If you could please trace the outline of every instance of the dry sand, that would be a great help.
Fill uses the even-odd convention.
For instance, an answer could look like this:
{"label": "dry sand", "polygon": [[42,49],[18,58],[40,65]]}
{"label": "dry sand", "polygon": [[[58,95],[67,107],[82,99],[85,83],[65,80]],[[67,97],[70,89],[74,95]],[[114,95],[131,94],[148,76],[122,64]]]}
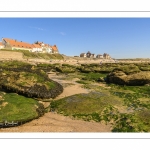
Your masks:
{"label": "dry sand", "polygon": [[80,120],[75,120],[71,118],[66,116],[62,116],[62,115],[51,112],[50,112],[48,113],[47,113],[43,116],[38,119],[34,120],[30,122],[17,127],[6,128],[2,128],[1,127],[0,132],[111,132],[110,127],[109,125],[106,125],[102,123],[90,122],[88,122]]}

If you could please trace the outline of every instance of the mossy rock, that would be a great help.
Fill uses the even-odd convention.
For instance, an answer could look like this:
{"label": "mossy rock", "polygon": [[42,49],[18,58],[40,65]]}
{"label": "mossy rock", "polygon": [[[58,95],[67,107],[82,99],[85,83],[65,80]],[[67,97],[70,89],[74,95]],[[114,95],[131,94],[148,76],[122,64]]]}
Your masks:
{"label": "mossy rock", "polygon": [[135,73],[134,73],[127,75],[125,72],[117,70],[112,71],[110,74],[107,75],[106,80],[107,82],[112,83],[118,84],[121,85],[125,85],[138,86],[148,84],[150,84],[150,72],[148,71],[141,72]]}
{"label": "mossy rock", "polygon": [[15,93],[5,93],[0,91],[1,102],[0,105],[0,122],[4,122],[5,121],[10,122],[14,121],[15,123],[17,120],[18,124],[25,123],[32,120],[40,117],[44,115],[45,111],[43,104],[42,104],[34,99],[25,97],[17,94]]}
{"label": "mossy rock", "polygon": [[54,98],[63,92],[63,86],[58,83],[50,79],[46,76],[42,74],[39,71],[39,74],[26,72],[19,72],[7,71],[5,76],[3,75],[0,76],[0,85],[3,91],[4,90],[14,92],[28,97],[39,98]]}
{"label": "mossy rock", "polygon": [[77,70],[76,69],[75,67],[65,66],[58,66],[60,67],[56,67],[56,71],[63,73],[73,73]]}

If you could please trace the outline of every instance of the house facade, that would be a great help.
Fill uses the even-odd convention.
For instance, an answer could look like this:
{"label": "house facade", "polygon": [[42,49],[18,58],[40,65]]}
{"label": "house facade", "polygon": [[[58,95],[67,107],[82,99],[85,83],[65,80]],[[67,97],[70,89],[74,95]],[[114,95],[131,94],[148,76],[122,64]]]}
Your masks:
{"label": "house facade", "polygon": [[81,52],[80,57],[86,57],[86,53],[82,53]]}
{"label": "house facade", "polygon": [[95,57],[101,59],[103,58],[103,55],[99,54]]}
{"label": "house facade", "polygon": [[57,46],[56,45],[52,46],[48,44],[42,43],[44,42],[38,42],[37,40],[36,45],[37,43],[40,47],[41,46],[43,54],[44,53],[51,53],[51,54],[55,53],[59,53],[58,50]]}
{"label": "house facade", "polygon": [[81,57],[93,58],[104,59],[111,59],[110,55],[106,53],[102,54],[104,55],[99,54],[97,55],[93,54],[89,51],[86,53],[81,53],[80,56]]}
{"label": "house facade", "polygon": [[56,45],[55,45],[53,46],[52,47],[52,53],[54,54],[59,53],[58,49]]}
{"label": "house facade", "polygon": [[86,57],[90,58],[92,54],[91,53],[89,50],[86,54]]}
{"label": "house facade", "polygon": [[36,44],[32,44],[33,48],[32,48],[31,52],[38,52],[42,53],[42,47],[40,45]]}
{"label": "house facade", "polygon": [[96,57],[96,55],[91,53],[89,51],[86,53],[81,53],[80,56],[81,57],[94,58]]}
{"label": "house facade", "polygon": [[106,53],[104,53],[103,56],[104,59],[111,59],[110,55]]}
{"label": "house facade", "polygon": [[52,46],[48,45],[50,44],[45,44],[45,48],[47,53],[52,53]]}
{"label": "house facade", "polygon": [[91,54],[90,57],[91,58],[96,58],[96,55],[95,54]]}

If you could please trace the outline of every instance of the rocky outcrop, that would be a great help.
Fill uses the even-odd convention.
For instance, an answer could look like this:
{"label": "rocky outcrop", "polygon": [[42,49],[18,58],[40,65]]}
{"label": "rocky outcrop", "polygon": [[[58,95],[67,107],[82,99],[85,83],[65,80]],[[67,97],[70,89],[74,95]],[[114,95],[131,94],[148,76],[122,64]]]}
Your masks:
{"label": "rocky outcrop", "polygon": [[57,83],[57,82],[50,79],[44,74],[43,76],[39,73],[40,74],[25,72],[19,72],[7,71],[6,73],[2,72],[0,72],[0,88],[3,90],[10,92],[14,92],[27,97],[34,98],[41,98],[43,99],[54,98],[56,97],[63,92],[63,88],[61,84]]}
{"label": "rocky outcrop", "polygon": [[138,86],[148,84],[150,84],[150,71],[143,71],[136,73],[130,74],[128,75],[122,71],[118,70],[113,70],[112,72],[107,75],[106,80],[107,82],[112,83],[118,84],[121,85],[125,85]]}

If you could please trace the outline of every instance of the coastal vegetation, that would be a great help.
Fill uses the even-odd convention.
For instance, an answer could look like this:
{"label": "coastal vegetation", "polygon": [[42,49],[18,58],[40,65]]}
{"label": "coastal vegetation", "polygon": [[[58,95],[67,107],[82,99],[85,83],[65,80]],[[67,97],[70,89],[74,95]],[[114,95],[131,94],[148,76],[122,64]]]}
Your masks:
{"label": "coastal vegetation", "polygon": [[[41,101],[49,101],[50,103],[48,110],[57,112],[57,113],[77,119],[81,119],[87,121],[103,122],[112,126],[112,132],[149,132],[150,130],[150,77],[149,79],[150,63],[106,63],[101,65],[97,64],[82,64],[75,66],[76,65],[60,64],[42,64],[42,63],[34,65],[27,63],[16,61],[6,61],[0,63],[0,85],[1,89],[0,96],[0,107],[1,113],[0,122],[6,118],[9,121],[20,121],[31,120],[43,115],[46,111]],[[76,82],[80,83],[82,87],[89,90],[91,92],[84,94],[78,94],[66,97],[56,100],[53,99],[63,92],[63,86],[52,79],[49,79],[47,74],[51,72],[56,73],[56,75],[65,75],[65,80],[71,80],[78,78]]]}
{"label": "coastal vegetation", "polygon": [[64,59],[62,55],[58,53],[55,54],[43,53],[30,52],[27,50],[13,50],[5,49],[1,49],[1,51],[15,52],[19,52],[23,54],[23,58],[28,59],[34,59],[32,58],[41,59],[46,59],[47,60],[52,59],[56,59],[63,60]]}
{"label": "coastal vegetation", "polygon": [[43,115],[45,111],[43,105],[36,100],[31,98],[29,98],[19,95],[15,93],[10,93],[0,92],[0,122],[4,122],[5,121],[10,122],[14,121],[15,122],[17,121],[19,125],[26,122],[37,118]]}
{"label": "coastal vegetation", "polygon": [[[103,122],[108,123],[112,125],[112,132],[150,132],[150,99],[149,101],[150,96],[149,92],[150,90],[150,86],[149,72],[147,72],[149,69],[149,63],[142,64],[138,64],[103,64],[103,66],[91,64],[89,65],[86,64],[76,68],[76,73],[71,73],[75,76],[79,75],[78,76],[79,80],[77,82],[82,84],[84,88],[89,88],[92,92],[85,94],[79,94],[63,98],[57,101],[51,101],[51,109],[56,112],[64,115],[72,117],[75,119],[82,119],[86,121],[90,121]],[[114,85],[114,82],[110,82],[109,78],[114,72],[120,73],[119,76],[125,77],[120,81],[115,75],[114,78],[117,81]],[[106,86],[100,86],[100,84],[104,84]],[[127,80],[128,78],[128,82],[121,82]],[[105,68],[107,68],[105,72]],[[130,74],[130,78],[128,77]]]}

